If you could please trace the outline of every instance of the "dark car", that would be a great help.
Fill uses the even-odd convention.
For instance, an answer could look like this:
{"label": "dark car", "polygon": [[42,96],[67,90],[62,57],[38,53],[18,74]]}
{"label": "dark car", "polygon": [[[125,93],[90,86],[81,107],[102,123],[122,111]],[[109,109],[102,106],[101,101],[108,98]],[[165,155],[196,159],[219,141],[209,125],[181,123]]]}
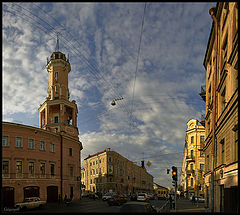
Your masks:
{"label": "dark car", "polygon": [[137,202],[133,201],[135,202],[128,202],[122,205],[122,207],[120,209],[120,213],[157,213],[157,210],[153,208],[153,207],[150,203],[144,202]]}
{"label": "dark car", "polygon": [[112,197],[107,200],[107,204],[108,202],[109,206],[114,205],[120,205],[127,202],[127,198],[124,197],[120,195],[113,195]]}
{"label": "dark car", "polygon": [[136,201],[137,199],[137,194],[136,193],[132,193],[130,197],[131,202],[132,201]]}

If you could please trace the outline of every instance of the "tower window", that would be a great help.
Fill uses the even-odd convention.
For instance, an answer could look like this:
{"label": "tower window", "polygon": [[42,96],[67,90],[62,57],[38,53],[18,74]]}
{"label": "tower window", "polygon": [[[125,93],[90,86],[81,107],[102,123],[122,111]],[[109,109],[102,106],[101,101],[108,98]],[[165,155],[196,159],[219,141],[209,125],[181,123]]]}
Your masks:
{"label": "tower window", "polygon": [[58,123],[58,116],[55,116],[54,119],[54,123]]}
{"label": "tower window", "polygon": [[72,149],[73,148],[69,148],[69,156],[73,156]]}
{"label": "tower window", "polygon": [[55,72],[55,79],[57,82],[58,78],[58,72]]}

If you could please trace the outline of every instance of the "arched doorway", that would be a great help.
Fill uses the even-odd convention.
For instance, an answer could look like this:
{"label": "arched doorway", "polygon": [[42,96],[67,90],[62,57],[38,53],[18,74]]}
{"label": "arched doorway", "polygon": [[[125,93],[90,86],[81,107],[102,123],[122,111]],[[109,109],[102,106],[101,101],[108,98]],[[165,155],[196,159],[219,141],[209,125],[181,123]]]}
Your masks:
{"label": "arched doorway", "polygon": [[24,200],[25,198],[34,197],[40,197],[39,187],[37,186],[27,186],[29,187],[24,187]]}
{"label": "arched doorway", "polygon": [[47,189],[47,202],[57,202],[58,200],[58,187],[56,186],[48,186]]}
{"label": "arched doorway", "polygon": [[3,187],[2,190],[2,201],[3,207],[7,207],[10,208],[14,206],[14,187]]}

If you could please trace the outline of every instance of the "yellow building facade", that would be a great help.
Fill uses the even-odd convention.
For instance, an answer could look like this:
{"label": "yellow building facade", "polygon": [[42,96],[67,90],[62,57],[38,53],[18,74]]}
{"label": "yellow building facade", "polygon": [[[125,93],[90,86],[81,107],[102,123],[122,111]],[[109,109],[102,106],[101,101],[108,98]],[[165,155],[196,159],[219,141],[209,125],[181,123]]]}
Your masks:
{"label": "yellow building facade", "polygon": [[204,196],[204,190],[203,181],[205,161],[204,154],[202,150],[204,146],[205,136],[205,130],[204,126],[200,125],[197,119],[192,119],[188,121],[185,141],[185,145],[183,155],[182,168],[180,178],[180,185],[181,189],[184,193],[185,197],[188,198],[193,195],[198,196]]}
{"label": "yellow building facade", "polygon": [[213,20],[207,48],[204,61],[204,66],[206,70],[206,91],[201,93],[202,97],[206,103],[205,122],[205,146],[203,150],[205,154],[205,191],[206,207],[212,212],[236,212],[239,210],[238,197],[238,113],[238,42],[238,2],[218,2],[216,7],[211,7],[209,12]]}
{"label": "yellow building facade", "polygon": [[130,161],[115,151],[111,151],[109,147],[108,149],[97,153],[93,155],[89,155],[88,157],[84,159],[84,167],[82,170],[82,184],[84,184],[85,191],[98,192],[104,194],[109,191],[115,192],[121,194],[128,194],[136,192],[153,192],[153,176],[148,173],[144,167],[139,166],[134,162]]}

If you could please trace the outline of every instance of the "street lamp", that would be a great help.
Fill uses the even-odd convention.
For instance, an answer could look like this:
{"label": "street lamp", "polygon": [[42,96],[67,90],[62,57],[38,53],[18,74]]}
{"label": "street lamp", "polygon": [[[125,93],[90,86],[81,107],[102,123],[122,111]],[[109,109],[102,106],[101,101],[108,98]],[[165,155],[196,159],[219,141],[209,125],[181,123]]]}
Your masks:
{"label": "street lamp", "polygon": [[111,105],[114,106],[116,105],[116,101],[121,100],[123,100],[123,97],[122,97],[112,100]]}

